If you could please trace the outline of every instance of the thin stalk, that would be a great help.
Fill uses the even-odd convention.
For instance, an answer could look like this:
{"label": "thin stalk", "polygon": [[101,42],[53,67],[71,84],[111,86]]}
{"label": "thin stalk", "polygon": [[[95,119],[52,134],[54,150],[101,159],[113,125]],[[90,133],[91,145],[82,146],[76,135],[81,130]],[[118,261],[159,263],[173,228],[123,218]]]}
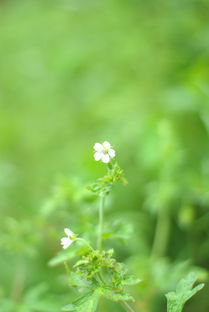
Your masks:
{"label": "thin stalk", "polygon": [[14,301],[18,301],[20,298],[24,289],[25,280],[26,274],[26,270],[25,265],[22,258],[20,256],[19,259],[17,261],[17,266],[12,285],[11,293],[11,297]]}
{"label": "thin stalk", "polygon": [[91,247],[91,246],[85,239],[81,238],[77,238],[73,241],[80,241],[84,242],[85,245],[88,246],[89,249],[93,251],[95,250]]}
{"label": "thin stalk", "polygon": [[68,276],[70,275],[71,271],[66,261],[65,260],[64,265],[65,269]]}
{"label": "thin stalk", "polygon": [[105,196],[102,196],[100,200],[99,210],[99,214],[98,229],[98,236],[97,247],[100,251],[102,248],[102,239],[104,224],[104,206]]}
{"label": "thin stalk", "polygon": [[156,229],[155,230],[155,235],[152,250],[152,256],[155,257],[155,256],[160,257],[164,256],[166,252],[169,237],[170,227],[170,219],[169,212],[164,210],[163,208],[163,206],[159,212],[158,212]]}
{"label": "thin stalk", "polygon": [[122,301],[122,304],[127,311],[130,312],[135,312],[135,311],[126,301]]}

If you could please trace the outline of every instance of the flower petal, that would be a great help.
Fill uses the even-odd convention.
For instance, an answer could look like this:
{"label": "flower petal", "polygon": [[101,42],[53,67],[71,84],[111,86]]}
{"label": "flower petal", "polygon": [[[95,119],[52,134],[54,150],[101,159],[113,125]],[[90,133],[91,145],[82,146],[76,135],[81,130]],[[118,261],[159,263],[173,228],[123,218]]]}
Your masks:
{"label": "flower petal", "polygon": [[99,152],[96,152],[94,155],[94,159],[97,161],[101,160],[102,156],[103,158],[103,153]]}
{"label": "flower petal", "polygon": [[103,148],[102,144],[98,143],[96,143],[93,148],[94,148],[95,151],[100,152],[104,149]]}
{"label": "flower petal", "polygon": [[75,234],[68,228],[65,228],[64,231],[66,235],[71,237]]}
{"label": "flower petal", "polygon": [[102,162],[107,163],[109,163],[110,159],[110,156],[107,154],[103,154],[102,158]]}
{"label": "flower petal", "polygon": [[104,140],[103,145],[106,149],[110,149],[111,148],[111,144],[107,141],[105,141]]}
{"label": "flower petal", "polygon": [[114,158],[116,153],[115,154],[115,150],[111,149],[108,151],[109,156],[112,158]]}
{"label": "flower petal", "polygon": [[64,237],[62,238],[61,239],[61,244],[63,248],[64,249],[68,248],[72,243],[73,241],[68,237]]}
{"label": "flower petal", "polygon": [[61,238],[61,244],[66,244],[64,243],[68,242],[69,238],[68,237],[65,237]]}

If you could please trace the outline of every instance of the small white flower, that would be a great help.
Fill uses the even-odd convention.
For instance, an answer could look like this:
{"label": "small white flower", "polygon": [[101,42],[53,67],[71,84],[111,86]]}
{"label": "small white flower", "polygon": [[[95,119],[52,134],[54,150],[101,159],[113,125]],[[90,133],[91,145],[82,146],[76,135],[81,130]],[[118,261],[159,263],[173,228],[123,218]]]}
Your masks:
{"label": "small white flower", "polygon": [[62,238],[61,239],[61,244],[64,250],[65,249],[66,249],[72,244],[73,240],[68,237],[64,237]]}
{"label": "small white flower", "polygon": [[111,148],[111,144],[107,141],[104,141],[102,144],[98,143],[97,142],[94,146],[95,153],[94,154],[94,158],[97,162],[98,161],[100,160],[105,163],[109,163],[111,159],[115,157],[115,150]]}
{"label": "small white flower", "polygon": [[63,248],[63,249],[67,249],[72,243],[74,241],[74,237],[75,235],[70,229],[66,228],[65,227],[64,231],[67,236],[68,237],[65,237],[61,238],[61,244]]}

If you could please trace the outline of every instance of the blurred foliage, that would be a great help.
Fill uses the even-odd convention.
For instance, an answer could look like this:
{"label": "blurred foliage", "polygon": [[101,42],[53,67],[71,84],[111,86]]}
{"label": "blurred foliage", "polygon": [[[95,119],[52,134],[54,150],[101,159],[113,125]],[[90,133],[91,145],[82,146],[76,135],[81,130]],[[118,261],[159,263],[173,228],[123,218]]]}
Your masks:
{"label": "blurred foliage", "polygon": [[[92,156],[93,143],[108,140],[113,144],[119,161],[129,182],[125,188],[116,185],[114,195],[107,200],[105,232],[107,248],[115,247],[117,260],[127,262],[131,271],[144,280],[132,291],[136,298],[135,309],[146,312],[157,312],[166,311],[165,292],[175,289],[177,281],[192,269],[196,272],[200,280],[207,281],[209,265],[209,147],[208,143],[209,131],[209,39],[209,2],[205,0],[148,1],[134,0],[44,0],[1,0],[0,5],[0,164],[0,232],[0,312],[56,312],[74,297],[74,293],[68,291],[64,268],[51,260],[61,249],[59,241],[64,227],[69,226],[78,233],[94,242],[97,223],[97,199],[84,187],[105,173],[104,166],[95,162]],[[205,288],[185,306],[185,312],[208,312],[209,308],[207,282]],[[103,301],[100,305],[100,311],[122,311],[121,306]]]}

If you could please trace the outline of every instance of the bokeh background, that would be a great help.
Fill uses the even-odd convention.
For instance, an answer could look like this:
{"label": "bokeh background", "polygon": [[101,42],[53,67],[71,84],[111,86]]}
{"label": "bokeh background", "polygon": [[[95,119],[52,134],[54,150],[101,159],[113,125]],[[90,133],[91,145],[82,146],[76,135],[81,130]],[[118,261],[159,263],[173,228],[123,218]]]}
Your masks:
{"label": "bokeh background", "polygon": [[[209,306],[207,281],[209,265],[209,58],[209,0],[105,0],[101,1],[91,0],[1,0],[0,6],[0,227],[0,312],[57,312],[75,297],[75,292],[68,288],[63,265],[56,262],[56,255],[61,249],[59,240],[63,235],[63,228],[69,226],[78,234],[92,233],[92,239],[97,220],[97,206],[86,189],[86,185],[105,173],[105,164],[94,162],[92,146],[96,142],[110,141],[117,152],[117,158],[129,182],[128,186],[117,185],[106,209],[106,230],[110,232],[105,248],[115,247],[117,260],[126,262],[130,271],[143,279],[142,283],[129,291],[137,298],[134,306],[137,311],[150,312],[166,311],[165,293],[175,288],[177,281],[190,271],[197,271],[200,280],[206,281],[206,287],[187,304],[185,312],[209,312]],[[121,306],[103,301],[99,311],[122,311]]]}

